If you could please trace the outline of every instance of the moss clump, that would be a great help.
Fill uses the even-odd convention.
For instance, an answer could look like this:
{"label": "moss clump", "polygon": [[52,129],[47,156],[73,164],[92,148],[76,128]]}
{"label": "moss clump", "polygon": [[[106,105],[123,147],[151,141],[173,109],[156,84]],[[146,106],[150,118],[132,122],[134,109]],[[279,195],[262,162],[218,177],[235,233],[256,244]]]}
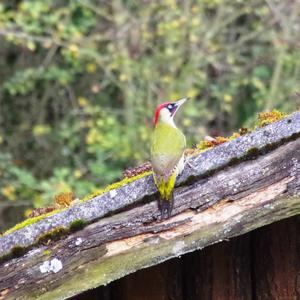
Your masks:
{"label": "moss clump", "polygon": [[237,132],[233,132],[231,136],[228,137],[229,142],[230,141],[234,140],[242,135],[243,134],[241,134]]}
{"label": "moss clump", "polygon": [[[252,130],[248,128],[240,128],[239,132],[235,132],[234,131],[232,135],[228,137],[224,137],[220,136],[209,138],[205,140],[200,141],[197,146],[198,152],[194,154],[197,154],[212,148],[228,141],[235,140],[237,137],[250,133]],[[284,113],[277,110],[274,110],[270,112],[263,112],[258,114],[257,120],[256,127],[262,127],[282,119],[286,117],[288,115]]]}
{"label": "moss clump", "polygon": [[[78,219],[71,222],[71,223],[69,228],[61,227],[59,227],[52,229],[44,234],[38,236],[34,243],[29,246],[27,246],[23,247],[18,245],[13,247],[10,252],[10,253],[1,257],[0,256],[0,261],[1,263],[10,259],[13,258],[21,256],[27,252],[31,247],[36,246],[40,244],[48,245],[50,242],[58,240],[62,237],[70,233],[71,232],[77,231],[85,227],[88,223],[83,220]],[[44,256],[45,255],[51,255],[51,250],[47,249],[43,251]]]}
{"label": "moss clump", "polygon": [[272,123],[280,120],[286,117],[288,115],[275,109],[270,112],[263,112],[258,114],[257,126],[260,127],[262,127]]}
{"label": "moss clump", "polygon": [[19,245],[15,245],[10,251],[9,253],[0,257],[0,263],[2,263],[8,260],[24,255],[27,250],[28,249]]}
{"label": "moss clump", "polygon": [[261,152],[262,150],[263,149],[259,149],[255,147],[253,147],[254,148],[250,148],[248,151],[247,149],[247,152],[244,158],[248,159],[257,157]]}
{"label": "moss clump", "polygon": [[58,207],[69,207],[71,204],[75,199],[75,194],[72,192],[65,192],[67,193],[62,193],[55,195],[54,200],[55,205]]}
{"label": "moss clump", "polygon": [[59,239],[64,235],[65,235],[69,232],[66,228],[62,227],[58,227],[49,231],[44,234],[40,235],[37,239],[37,244],[41,244],[39,243],[45,244],[49,244],[49,241],[54,241]]}
{"label": "moss clump", "polygon": [[22,256],[25,252],[25,248],[21,246],[17,245],[15,246],[11,249],[11,253],[12,257],[17,257]]}
{"label": "moss clump", "polygon": [[69,228],[72,232],[80,230],[84,228],[87,224],[87,222],[83,220],[79,219],[72,221]]}
{"label": "moss clump", "polygon": [[218,136],[214,138],[210,138],[199,142],[198,146],[197,144],[197,149],[201,150],[199,151],[201,152],[214,147],[218,145],[222,144],[229,141],[230,139],[230,138],[219,136]]}
{"label": "moss clump", "polygon": [[204,151],[213,147],[210,141],[204,140],[202,141],[200,141],[198,145],[197,144],[197,148],[201,151]]}
{"label": "moss clump", "polygon": [[28,219],[25,220],[17,224],[13,227],[9,229],[1,235],[5,235],[8,234],[25,227],[29,225],[33,224],[47,217],[55,214],[61,211],[62,211],[68,207],[74,199],[75,197],[73,192],[69,192],[71,193],[65,193],[56,195],[54,201],[56,206],[52,206],[34,209],[35,210],[28,211]]}
{"label": "moss clump", "polygon": [[[112,190],[120,187],[151,174],[152,174],[152,171],[148,171],[129,178],[125,178],[122,180],[107,186],[104,188],[94,192],[94,193],[83,198],[81,201],[86,201],[103,194]],[[41,215],[40,215],[27,219],[17,224],[13,227],[9,229],[5,232],[2,234],[4,235],[8,234],[25,227],[26,226],[33,224],[47,217],[55,214],[59,212],[65,210],[63,209],[56,209],[52,211]]]}
{"label": "moss clump", "polygon": [[232,157],[228,163],[228,166],[232,166],[237,164],[243,160],[243,158],[233,157],[233,159]]}
{"label": "moss clump", "polygon": [[27,219],[17,224],[13,227],[9,229],[5,232],[2,234],[4,235],[8,234],[25,227],[26,226],[33,224],[49,216],[53,215],[61,210],[55,210],[48,213],[35,217]]}
{"label": "moss clump", "polygon": [[149,171],[145,172],[129,178],[125,178],[120,181],[114,183],[109,185],[104,188],[100,189],[89,195],[80,200],[82,201],[86,201],[98,196],[99,196],[114,189],[121,187],[129,183],[133,182],[137,180],[145,177],[153,173],[151,172],[153,171]]}
{"label": "moss clump", "polygon": [[207,139],[199,142],[198,146],[197,144],[197,149],[201,151],[200,152],[207,150],[224,143],[230,141],[234,140],[242,135],[244,135],[250,132],[251,132],[251,130],[247,128],[242,128],[238,131],[240,132],[234,132],[228,137],[218,136],[213,138],[213,137]]}
{"label": "moss clump", "polygon": [[244,135],[249,133],[252,131],[248,128],[243,127],[239,129],[239,135]]}

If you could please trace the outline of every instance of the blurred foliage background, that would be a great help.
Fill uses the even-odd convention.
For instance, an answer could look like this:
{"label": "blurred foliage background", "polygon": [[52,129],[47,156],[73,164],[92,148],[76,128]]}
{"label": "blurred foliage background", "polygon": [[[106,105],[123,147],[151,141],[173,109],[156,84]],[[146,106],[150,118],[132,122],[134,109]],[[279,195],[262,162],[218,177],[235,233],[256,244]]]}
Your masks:
{"label": "blurred foliage background", "polygon": [[186,96],[192,98],[177,116],[177,122],[186,134],[189,146],[198,141],[206,134],[214,135],[225,134],[242,126],[253,126],[257,112],[276,108],[290,113],[299,106],[300,52],[300,4],[298,0],[251,0],[168,0],[164,1],[136,0],[5,0],[0,3],[0,201],[27,201],[35,206],[47,205],[52,201],[53,195],[71,190],[81,197],[121,177],[123,168],[140,164],[149,158],[149,144],[152,127],[151,121],[156,105],[161,102]]}

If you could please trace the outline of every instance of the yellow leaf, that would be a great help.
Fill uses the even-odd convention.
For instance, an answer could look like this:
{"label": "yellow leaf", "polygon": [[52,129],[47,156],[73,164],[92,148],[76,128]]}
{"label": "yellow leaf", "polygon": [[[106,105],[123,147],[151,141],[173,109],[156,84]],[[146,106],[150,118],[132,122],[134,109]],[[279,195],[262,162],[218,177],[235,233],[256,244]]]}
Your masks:
{"label": "yellow leaf", "polygon": [[79,97],[78,100],[78,102],[79,106],[84,107],[86,107],[88,105],[88,101],[87,98],[83,97]]}
{"label": "yellow leaf", "polygon": [[231,95],[227,94],[225,94],[223,98],[225,103],[231,103],[233,99]]}
{"label": "yellow leaf", "polygon": [[38,137],[39,136],[43,136],[49,134],[51,131],[51,127],[47,125],[40,124],[33,127],[33,134]]}
{"label": "yellow leaf", "polygon": [[1,190],[2,195],[10,200],[16,200],[15,189],[16,188],[11,185],[8,185],[4,186]]}
{"label": "yellow leaf", "polygon": [[69,46],[69,49],[71,53],[74,58],[78,56],[79,52],[79,49],[77,45],[73,44]]}
{"label": "yellow leaf", "polygon": [[198,92],[198,89],[194,88],[190,88],[192,89],[188,90],[187,95],[187,97],[193,98],[194,97],[198,94],[199,90]]}
{"label": "yellow leaf", "polygon": [[119,77],[120,81],[124,82],[127,81],[128,81],[129,78],[128,75],[127,75],[123,73],[122,74],[121,73]]}
{"label": "yellow leaf", "polygon": [[82,174],[81,170],[77,169],[74,171],[74,175],[76,178],[80,178],[82,175]]}
{"label": "yellow leaf", "polygon": [[197,27],[198,26],[199,26],[201,22],[200,23],[200,18],[199,17],[195,17],[193,18],[192,18],[191,22],[193,26]]}
{"label": "yellow leaf", "polygon": [[95,63],[88,63],[86,66],[86,71],[91,74],[96,72],[97,67]]}
{"label": "yellow leaf", "polygon": [[36,44],[34,42],[30,41],[28,41],[27,44],[27,48],[32,51],[36,50]]}

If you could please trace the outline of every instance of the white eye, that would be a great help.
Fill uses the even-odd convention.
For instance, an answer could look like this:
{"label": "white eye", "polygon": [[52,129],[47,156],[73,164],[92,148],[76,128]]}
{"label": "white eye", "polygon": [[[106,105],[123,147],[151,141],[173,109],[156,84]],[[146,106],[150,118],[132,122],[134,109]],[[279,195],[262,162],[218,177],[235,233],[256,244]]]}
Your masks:
{"label": "white eye", "polygon": [[169,110],[173,108],[173,105],[171,104],[170,103],[167,107]]}

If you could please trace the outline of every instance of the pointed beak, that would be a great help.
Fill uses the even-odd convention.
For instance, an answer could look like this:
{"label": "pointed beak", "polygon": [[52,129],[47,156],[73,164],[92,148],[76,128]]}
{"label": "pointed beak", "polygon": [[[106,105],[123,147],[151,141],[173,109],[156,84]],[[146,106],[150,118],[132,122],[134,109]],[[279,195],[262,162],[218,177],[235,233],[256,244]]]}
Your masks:
{"label": "pointed beak", "polygon": [[172,110],[171,116],[174,117],[176,113],[182,104],[183,104],[190,98],[184,97],[186,98],[183,98],[175,102],[175,106],[173,112]]}
{"label": "pointed beak", "polygon": [[176,105],[177,109],[189,99],[190,98],[186,97],[181,99],[177,101],[176,100]]}

